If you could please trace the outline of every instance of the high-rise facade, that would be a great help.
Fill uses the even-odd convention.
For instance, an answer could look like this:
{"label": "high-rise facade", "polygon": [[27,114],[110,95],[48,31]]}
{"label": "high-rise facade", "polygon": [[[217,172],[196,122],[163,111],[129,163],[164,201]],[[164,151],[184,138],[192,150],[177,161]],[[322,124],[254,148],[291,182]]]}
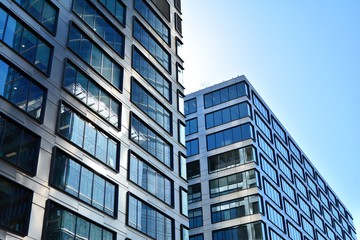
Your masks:
{"label": "high-rise facade", "polygon": [[290,239],[299,240],[306,239],[353,240],[357,238],[350,213],[321,175],[244,76],[241,76],[189,94],[185,98],[187,165],[190,240],[218,240],[261,239],[276,240]]}
{"label": "high-rise facade", "polygon": [[0,0],[0,239],[112,239],[163,239],[170,240],[187,238],[188,230],[186,196],[185,123],[183,111],[183,94],[181,49],[182,45],[181,10],[181,0]]}

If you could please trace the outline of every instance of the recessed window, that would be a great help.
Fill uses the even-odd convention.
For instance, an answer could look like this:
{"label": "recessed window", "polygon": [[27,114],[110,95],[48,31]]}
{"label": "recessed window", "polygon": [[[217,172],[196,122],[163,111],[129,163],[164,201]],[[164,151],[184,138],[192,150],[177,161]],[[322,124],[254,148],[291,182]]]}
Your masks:
{"label": "recessed window", "polygon": [[185,146],[186,143],[185,142],[186,128],[185,124],[180,121],[178,121],[178,139],[179,143],[180,143]]}
{"label": "recessed window", "polygon": [[194,139],[187,141],[186,140],[187,156],[188,157],[195,155],[199,153],[199,141],[196,137],[196,139]]}
{"label": "recessed window", "polygon": [[164,49],[164,48],[152,35],[140,22],[139,20],[135,18],[133,28],[133,35],[136,40],[150,53],[152,57],[154,57],[165,70],[170,73],[171,71],[171,56],[169,52]]}
{"label": "recessed window", "polygon": [[279,192],[280,191],[277,191],[275,187],[274,187],[265,179],[263,179],[264,183],[264,190],[266,195],[277,205],[281,208],[281,196]]}
{"label": "recessed window", "polygon": [[180,210],[181,214],[185,215],[183,216],[188,216],[188,193],[184,188],[180,187]]}
{"label": "recessed window", "polygon": [[20,21],[15,18],[2,6],[0,6],[0,13],[2,25],[0,35],[0,40],[25,59],[39,70],[47,75],[50,75],[52,57],[53,51],[53,47],[34,32],[27,26]]}
{"label": "recessed window", "polygon": [[295,157],[299,160],[301,159],[301,153],[299,149],[297,147],[292,141],[292,140],[289,139],[289,144],[291,152],[293,153]]}
{"label": "recessed window", "polygon": [[174,239],[174,219],[173,219],[166,215],[156,208],[140,199],[129,193],[128,192],[127,211],[127,225],[137,230],[154,239]]}
{"label": "recessed window", "polygon": [[73,62],[67,61],[66,63],[64,75],[63,86],[66,90],[92,110],[115,127],[120,129],[121,125],[120,117],[121,115],[121,103],[110,94],[106,91],[91,78],[82,72]]}
{"label": "recessed window", "polygon": [[264,118],[269,122],[269,112],[265,106],[257,96],[253,93],[253,102],[255,106],[259,111]]}
{"label": "recessed window", "polygon": [[182,32],[182,20],[178,14],[176,13],[174,13],[175,23],[175,29],[181,36]]}
{"label": "recessed window", "polygon": [[179,90],[177,94],[178,98],[177,96],[178,102],[178,111],[184,115],[185,114],[184,105],[184,96]]}
{"label": "recessed window", "polygon": [[264,239],[266,235],[264,228],[265,228],[264,224],[261,222],[252,222],[254,223],[250,223],[242,225],[235,226],[223,229],[213,231],[212,233],[213,237],[213,240],[225,240],[223,239],[229,240],[250,239]]}
{"label": "recessed window", "polygon": [[242,125],[241,125],[223,130],[206,136],[207,144],[207,149],[208,151],[225,146],[242,141],[249,139],[253,139],[253,127],[251,124],[247,123]]}
{"label": "recessed window", "polygon": [[270,178],[275,184],[278,184],[278,176],[277,172],[273,166],[261,155],[260,154],[261,164],[261,168]]}
{"label": "recessed window", "polygon": [[186,129],[185,131],[186,135],[191,135],[189,134],[197,133],[198,131],[198,122],[197,118],[192,118],[194,119],[187,120],[186,123]]}
{"label": "recessed window", "polygon": [[117,53],[123,58],[124,57],[125,37],[112,23],[113,22],[108,21],[106,17],[91,3],[87,0],[74,0],[72,9],[75,14],[80,18],[98,35]]}
{"label": "recessed window", "polygon": [[132,65],[133,69],[139,73],[145,80],[169,102],[171,102],[171,84],[169,80],[155,67],[153,65],[136,47],[133,47],[132,61]]}
{"label": "recessed window", "polygon": [[68,44],[68,48],[72,50],[76,55],[90,66],[100,75],[111,84],[119,90],[122,91],[123,81],[123,68],[108,55],[99,46],[95,44],[93,40],[89,37],[77,26],[72,22],[70,25],[69,37]]}
{"label": "recessed window", "polygon": [[10,119],[6,117],[0,113],[0,139],[2,139],[2,143],[0,145],[0,158],[5,161],[16,166],[16,167],[32,176],[36,175],[39,154],[40,148],[40,144],[41,138],[30,131],[19,125]]}
{"label": "recessed window", "polygon": [[195,161],[194,161],[187,163],[187,175],[188,179],[195,178],[195,177],[199,177],[200,175],[200,162],[201,161],[197,160]]}
{"label": "recessed window", "polygon": [[5,178],[0,175],[0,217],[0,226],[22,236],[27,236],[28,232],[30,217],[33,195],[32,191]]}
{"label": "recessed window", "polygon": [[268,157],[275,163],[274,155],[274,151],[268,142],[259,134],[258,135],[258,144],[261,150],[263,150]]}
{"label": "recessed window", "polygon": [[156,197],[168,205],[173,207],[173,196],[174,192],[173,181],[155,168],[153,167],[144,160],[137,156],[131,152],[130,155],[128,177],[130,181],[134,183],[138,186]]}
{"label": "recessed window", "polygon": [[252,146],[248,146],[246,147],[237,149],[226,152],[212,156],[208,157],[208,167],[209,173],[211,173],[216,172],[246,164],[252,162],[257,162],[255,148]]}
{"label": "recessed window", "polygon": [[178,57],[183,58],[183,45],[182,41],[178,38],[176,36],[176,53]]}
{"label": "recessed window", "polygon": [[47,90],[35,81],[25,75],[19,70],[1,59],[0,57],[0,96],[17,106],[20,109],[41,122],[43,119],[45,108]]}
{"label": "recessed window", "polygon": [[189,229],[183,225],[181,225],[181,240],[189,240]]}
{"label": "recessed window", "polygon": [[135,0],[134,7],[135,9],[155,31],[167,44],[170,44],[171,38],[170,30],[168,26],[166,25],[162,19],[152,8],[147,2],[148,1],[140,0]]}
{"label": "recessed window", "polygon": [[58,121],[57,133],[61,136],[68,140],[88,153],[104,164],[115,170],[117,170],[119,166],[118,157],[120,150],[120,144],[118,141],[111,137],[101,129],[94,125],[69,107],[68,105],[63,102],[61,103]]}
{"label": "recessed window", "polygon": [[267,125],[257,113],[255,111],[255,121],[257,126],[268,139],[270,141],[272,141],[272,136],[270,128]]}
{"label": "recessed window", "polygon": [[173,161],[172,152],[173,154],[172,146],[156,131],[152,129],[146,124],[137,116],[133,113],[131,116],[131,122],[130,139],[136,143],[142,148],[168,167],[171,168],[173,167]]}
{"label": "recessed window", "polygon": [[47,239],[59,239],[59,236],[63,236],[69,239],[74,239],[75,237],[79,237],[87,239],[92,239],[107,240],[116,238],[116,233],[102,226],[95,222],[67,209],[64,207],[52,201],[48,201],[45,218],[46,222],[43,226],[48,226],[43,230],[45,231],[44,238]]}
{"label": "recessed window", "polygon": [[284,222],[284,218],[283,217],[275,208],[268,204],[266,205],[267,209],[267,218],[275,225],[281,230],[284,232],[285,232]]}
{"label": "recessed window", "polygon": [[126,6],[119,0],[99,0],[99,2],[116,18],[125,28],[126,16]]}
{"label": "recessed window", "polygon": [[201,201],[202,197],[201,188],[201,183],[199,183],[192,185],[188,186],[188,204],[196,202]]}
{"label": "recessed window", "polygon": [[180,177],[184,179],[185,180],[187,180],[187,173],[186,158],[183,153],[179,152],[179,165]]}
{"label": "recessed window", "polygon": [[90,205],[103,212],[115,218],[117,215],[117,185],[105,178],[99,175],[93,170],[79,163],[71,157],[58,149],[56,149],[55,156],[53,160],[51,172],[50,184],[55,187]]}
{"label": "recessed window", "polygon": [[184,69],[178,62],[176,65],[176,76],[177,82],[181,84],[183,87],[184,85]]}
{"label": "recessed window", "polygon": [[196,98],[191,98],[193,99],[190,99],[184,102],[184,109],[185,115],[191,114],[192,113],[197,112],[197,103]]}
{"label": "recessed window", "polygon": [[202,226],[203,224],[202,208],[199,208],[190,210],[189,211],[188,215],[189,219],[189,228],[191,229]]}
{"label": "recessed window", "polygon": [[146,90],[144,86],[143,86],[136,80],[132,77],[131,86],[131,101],[141,110],[148,116],[169,133],[173,132],[171,128],[172,126],[172,113],[165,107],[164,107],[160,101]]}
{"label": "recessed window", "polygon": [[245,96],[249,96],[248,90],[248,86],[245,82],[241,82],[236,84],[208,93],[204,95],[204,108],[208,108],[228,101]]}

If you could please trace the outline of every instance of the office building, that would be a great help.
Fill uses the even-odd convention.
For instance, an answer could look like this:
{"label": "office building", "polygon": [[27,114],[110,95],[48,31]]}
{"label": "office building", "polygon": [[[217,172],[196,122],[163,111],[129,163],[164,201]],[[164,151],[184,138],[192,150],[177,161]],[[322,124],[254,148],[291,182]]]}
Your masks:
{"label": "office building", "polygon": [[190,240],[260,240],[264,239],[273,240],[292,239],[296,240],[311,239],[324,240],[356,240],[356,234],[351,214],[301,149],[244,76],[241,76],[189,94],[185,98],[187,167],[189,214]]}
{"label": "office building", "polygon": [[184,172],[186,168],[183,103],[182,61],[181,57],[182,35],[181,2],[176,0],[0,0],[0,239],[104,239],[108,240],[139,239],[163,239],[170,240],[187,238],[188,222],[185,202],[187,185]]}

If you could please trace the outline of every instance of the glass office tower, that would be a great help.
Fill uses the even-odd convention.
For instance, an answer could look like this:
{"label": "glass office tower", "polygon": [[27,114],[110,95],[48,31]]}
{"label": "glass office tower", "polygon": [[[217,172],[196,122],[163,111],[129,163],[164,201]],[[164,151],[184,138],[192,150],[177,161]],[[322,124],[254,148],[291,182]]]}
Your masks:
{"label": "glass office tower", "polygon": [[108,240],[137,239],[187,239],[188,227],[187,208],[183,208],[186,195],[187,184],[184,174],[186,167],[185,157],[184,115],[181,48],[182,44],[181,0],[0,0],[0,239],[104,239]]}
{"label": "glass office tower", "polygon": [[190,240],[260,240],[264,239],[273,240],[293,239],[298,240],[307,239],[328,240],[355,240],[356,236],[351,214],[293,139],[244,76],[238,77],[190,94],[185,97],[187,164],[188,191]]}

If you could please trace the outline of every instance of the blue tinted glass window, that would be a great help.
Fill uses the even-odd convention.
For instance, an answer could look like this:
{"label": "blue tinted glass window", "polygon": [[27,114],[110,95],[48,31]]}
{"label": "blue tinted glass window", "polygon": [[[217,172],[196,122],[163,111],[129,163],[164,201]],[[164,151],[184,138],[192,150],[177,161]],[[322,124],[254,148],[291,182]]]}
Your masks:
{"label": "blue tinted glass window", "polygon": [[194,140],[186,141],[187,155],[187,157],[189,157],[193,155],[195,155],[199,153],[199,140],[197,139],[192,139]]}
{"label": "blue tinted glass window", "polygon": [[77,26],[72,23],[70,29],[68,45],[69,48],[84,61],[92,67],[93,67],[95,71],[111,84],[121,91],[122,90],[123,72],[123,68],[106,54],[101,49],[99,46],[95,45],[93,41],[80,30]]}
{"label": "blue tinted glass window", "polygon": [[118,101],[92,80],[92,79],[83,73],[76,65],[69,61],[67,61],[64,74],[63,87],[74,96],[90,108],[96,112],[100,116],[113,125],[119,129],[121,125],[120,119],[121,109],[121,103]]}
{"label": "blue tinted glass window", "polygon": [[0,96],[6,99],[36,119],[41,121],[43,119],[46,91],[42,86],[38,84],[33,80],[27,77],[19,71],[10,65],[0,59]]}
{"label": "blue tinted glass window", "polygon": [[219,110],[205,115],[205,119],[206,129],[210,128],[223,124],[243,118],[248,116],[251,117],[251,113],[249,104],[247,102],[243,102],[243,103],[238,104],[228,107]]}
{"label": "blue tinted glass window", "polygon": [[271,134],[271,130],[270,129],[267,125],[261,118],[258,114],[255,114],[255,120],[256,124],[259,128],[270,141],[272,140]]}
{"label": "blue tinted glass window", "polygon": [[262,222],[252,222],[254,223],[250,223],[222,229],[214,231],[212,233],[213,240],[225,240],[223,239],[229,240],[250,239],[264,239],[266,234],[264,231],[264,226]]}
{"label": "blue tinted glass window", "polygon": [[231,144],[248,139],[253,138],[253,126],[247,123],[239,126],[227,129],[217,132],[213,134],[207,135],[207,147],[208,151],[213,149],[222,147]]}
{"label": "blue tinted glass window", "polygon": [[162,73],[151,64],[147,58],[143,55],[142,55],[138,49],[134,47],[133,49],[132,62],[132,67],[155,89],[166,99],[170,102],[171,102],[171,90],[170,92],[171,86],[170,81],[164,77]]}
{"label": "blue tinted glass window", "polygon": [[273,126],[273,128],[275,131],[284,142],[285,144],[286,142],[286,134],[284,130],[282,128],[277,122],[274,118],[272,118]]}
{"label": "blue tinted glass window", "polygon": [[31,132],[23,127],[15,123],[8,118],[0,114],[0,138],[2,141],[0,144],[0,157],[4,160],[24,171],[32,176],[36,174],[37,164],[39,154],[40,146],[40,137]]}
{"label": "blue tinted glass window", "polygon": [[186,123],[186,131],[185,129],[186,135],[188,135],[198,132],[198,123],[197,118],[192,118],[194,119],[187,120]]}
{"label": "blue tinted glass window", "polygon": [[155,39],[145,27],[136,19],[134,22],[134,29],[133,33],[134,37],[161,65],[169,72],[171,72],[171,57],[169,53],[163,48],[161,44],[156,41]]}
{"label": "blue tinted glass window", "polygon": [[259,111],[264,118],[269,122],[269,113],[266,107],[265,106],[255,94],[253,94],[253,102],[255,106]]}
{"label": "blue tinted glass window", "polygon": [[52,201],[51,200],[46,211],[47,216],[45,216],[46,221],[45,238],[48,239],[59,239],[59,236],[68,239],[74,239],[75,237],[89,239],[110,240],[115,239],[116,233],[104,227],[75,213]]}
{"label": "blue tinted glass window", "polygon": [[126,18],[126,6],[119,0],[98,0],[118,21],[124,26],[125,26]]}
{"label": "blue tinted glass window", "polygon": [[16,0],[15,2],[17,3],[29,14],[49,31],[53,34],[55,34],[56,30],[57,21],[59,9],[49,1],[45,0],[34,1],[28,0]]}
{"label": "blue tinted glass window", "polygon": [[171,112],[167,109],[152,95],[138,82],[134,79],[132,79],[131,92],[131,101],[143,111],[151,118],[168,132],[171,133],[171,129],[172,117]]}
{"label": "blue tinted glass window", "polygon": [[[245,82],[241,82],[234,85],[229,86],[206,94],[204,96],[204,107],[207,108],[217,105],[221,103],[245,96],[249,96],[248,93],[248,86]],[[223,97],[221,94],[222,92],[224,95]]]}
{"label": "blue tinted glass window", "polygon": [[0,177],[0,195],[1,199],[0,204],[0,226],[3,228],[8,229],[22,236],[26,236],[28,234],[28,230],[30,217],[32,201],[33,196],[33,192],[1,176]]}
{"label": "blue tinted glass window", "polygon": [[50,181],[51,185],[68,193],[75,197],[80,199],[91,205],[101,211],[105,212],[111,216],[116,217],[117,213],[116,199],[117,187],[115,184],[104,178],[98,175],[92,170],[78,163],[72,158],[57,148],[52,168],[52,172]]}
{"label": "blue tinted glass window", "polygon": [[[108,20],[106,18],[102,13],[87,0],[74,0],[73,5],[73,10],[80,18],[84,20],[87,25],[92,29],[108,44],[122,57],[124,57],[124,53],[125,37],[122,33],[118,31],[114,25]],[[100,54],[94,54],[95,57]],[[99,61],[99,68],[101,65]],[[94,63],[95,66],[95,60]]]}
{"label": "blue tinted glass window", "polygon": [[[63,103],[60,108],[60,112],[59,116],[57,132],[63,137],[75,144],[79,147],[83,149],[93,156],[97,158],[99,161],[116,170],[118,169],[118,165],[117,156],[120,149],[120,143],[114,140],[97,127],[95,127],[96,131],[96,139],[87,136],[88,140],[92,139],[92,141],[95,141],[95,154],[88,151],[94,151],[84,144],[89,143],[85,141],[85,126],[91,123],[84,120],[80,115]],[[114,146],[112,149],[107,146]]]}
{"label": "blue tinted glass window", "polygon": [[278,181],[277,172],[273,166],[261,155],[260,157],[261,161],[261,167],[263,171],[267,174],[274,183],[278,184]]}
{"label": "blue tinted glass window", "polygon": [[296,158],[300,160],[301,159],[301,155],[300,151],[291,140],[289,140],[289,144],[291,152],[295,155]]}
{"label": "blue tinted glass window", "polygon": [[149,24],[156,32],[166,43],[170,44],[170,30],[168,26],[163,22],[161,17],[157,15],[157,14],[150,6],[146,1],[142,0],[135,0],[135,5],[134,3],[135,8],[140,14]]}
{"label": "blue tinted glass window", "polygon": [[290,162],[289,158],[289,154],[287,148],[279,141],[277,137],[275,137],[275,144],[276,148],[287,161]]}
{"label": "blue tinted glass window", "polygon": [[267,218],[273,223],[280,229],[283,231],[285,231],[284,219],[282,215],[275,210],[271,205],[267,204]]}
{"label": "blue tinted glass window", "polygon": [[258,175],[256,171],[254,170],[250,170],[248,171],[242,172],[226,176],[221,178],[215,179],[209,181],[210,191],[210,196],[211,198],[219,196],[228,194],[242,190],[251,188],[259,186],[258,183]]}
{"label": "blue tinted glass window", "polygon": [[128,211],[127,218],[127,222],[129,226],[141,232],[150,237],[154,238],[161,240],[174,239],[174,220],[158,210],[154,207],[149,204],[144,202],[141,200],[130,194],[128,197],[127,209]]}
{"label": "blue tinted glass window", "polygon": [[47,43],[43,40],[34,32],[29,28],[21,22],[9,15],[6,10],[0,7],[1,15],[2,20],[0,20],[1,32],[2,32],[0,40],[7,44],[11,48],[45,74],[49,75],[51,67],[51,58],[53,49],[51,45]]}
{"label": "blue tinted glass window", "polygon": [[[142,159],[138,157],[131,153],[130,156],[130,160],[129,179],[143,189],[152,194],[167,204],[173,207],[173,193],[174,191],[173,186],[173,182],[167,177],[154,168]],[[165,189],[165,187],[170,187],[170,189]]]}
{"label": "blue tinted glass window", "polygon": [[184,109],[185,115],[187,115],[193,113],[197,111],[197,105],[196,98],[191,99],[187,100],[184,103]]}
{"label": "blue tinted glass window", "polygon": [[131,117],[131,140],[137,143],[141,147],[167,166],[172,168],[173,164],[172,151],[172,146],[167,142],[156,132],[151,129],[142,121],[138,117],[133,114]]}
{"label": "blue tinted glass window", "polygon": [[275,163],[274,156],[274,151],[270,146],[260,134],[258,134],[258,142],[260,149],[262,149],[269,158]]}
{"label": "blue tinted glass window", "polygon": [[202,226],[203,224],[202,208],[199,208],[190,210],[189,211],[188,215],[189,219],[189,227],[190,229]]}

